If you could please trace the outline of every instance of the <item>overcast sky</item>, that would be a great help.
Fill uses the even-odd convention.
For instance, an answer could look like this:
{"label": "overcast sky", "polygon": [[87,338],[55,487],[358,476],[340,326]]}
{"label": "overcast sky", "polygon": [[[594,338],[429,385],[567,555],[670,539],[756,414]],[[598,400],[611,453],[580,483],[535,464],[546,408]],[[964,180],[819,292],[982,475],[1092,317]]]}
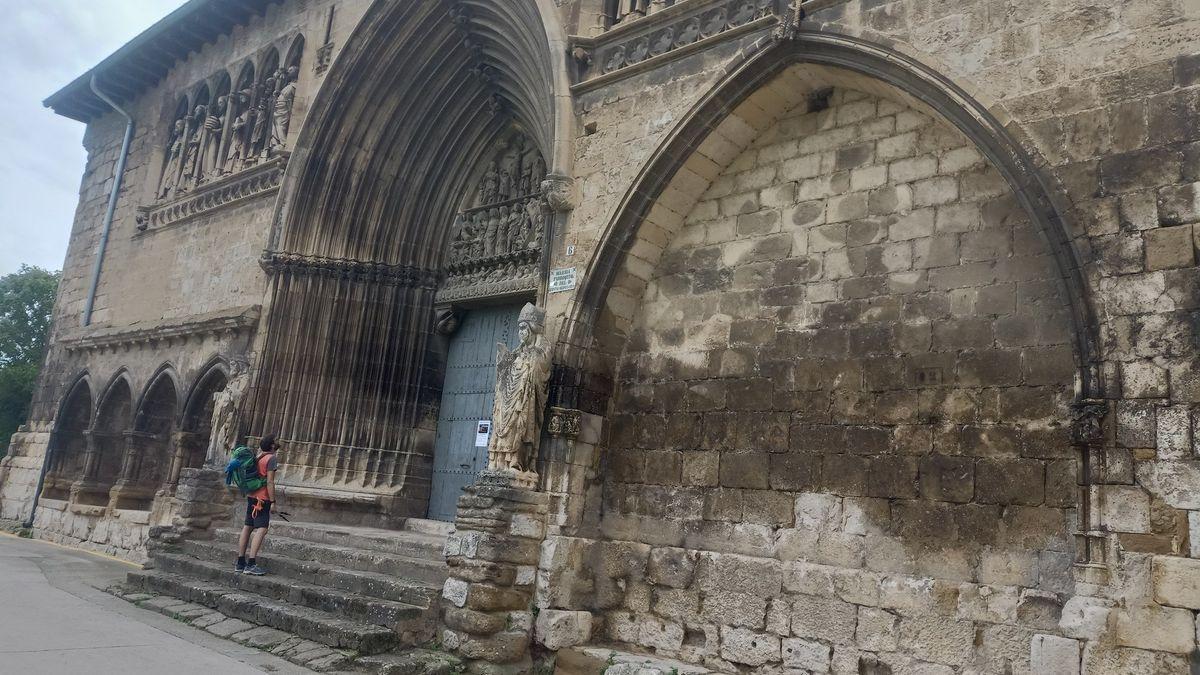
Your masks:
{"label": "overcast sky", "polygon": [[184,0],[0,0],[0,80],[5,88],[0,100],[0,275],[15,271],[23,262],[55,270],[62,267],[86,157],[81,144],[84,124],[58,116],[41,105],[42,100],[84,72],[181,4]]}

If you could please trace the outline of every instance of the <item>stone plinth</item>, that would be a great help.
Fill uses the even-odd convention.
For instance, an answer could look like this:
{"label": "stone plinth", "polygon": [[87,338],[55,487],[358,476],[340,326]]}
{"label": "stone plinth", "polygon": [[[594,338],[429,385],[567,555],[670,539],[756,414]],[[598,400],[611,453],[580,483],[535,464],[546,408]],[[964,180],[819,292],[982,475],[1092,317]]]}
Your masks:
{"label": "stone plinth", "polygon": [[169,526],[151,528],[150,538],[167,543],[174,543],[184,538],[195,539],[206,538],[214,520],[228,515],[235,492],[225,486],[223,472],[215,468],[184,468],[180,473],[175,495],[171,498],[173,514]]}
{"label": "stone plinth", "polygon": [[471,672],[526,672],[531,664],[529,648],[533,624],[533,596],[541,543],[544,538],[549,496],[527,488],[516,487],[511,476],[485,472],[477,484],[466,489],[460,498],[455,533],[448,538],[445,550],[450,573],[443,590],[445,608],[443,644],[469,662]]}

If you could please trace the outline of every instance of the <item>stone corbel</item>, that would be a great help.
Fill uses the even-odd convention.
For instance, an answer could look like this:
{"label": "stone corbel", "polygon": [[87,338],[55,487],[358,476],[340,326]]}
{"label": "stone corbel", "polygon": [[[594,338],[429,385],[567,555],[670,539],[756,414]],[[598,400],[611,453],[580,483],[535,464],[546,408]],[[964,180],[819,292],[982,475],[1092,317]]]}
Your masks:
{"label": "stone corbel", "polygon": [[548,175],[541,185],[542,192],[547,204],[553,211],[561,213],[573,210],[576,204],[574,185],[574,180],[568,176],[553,173]]}

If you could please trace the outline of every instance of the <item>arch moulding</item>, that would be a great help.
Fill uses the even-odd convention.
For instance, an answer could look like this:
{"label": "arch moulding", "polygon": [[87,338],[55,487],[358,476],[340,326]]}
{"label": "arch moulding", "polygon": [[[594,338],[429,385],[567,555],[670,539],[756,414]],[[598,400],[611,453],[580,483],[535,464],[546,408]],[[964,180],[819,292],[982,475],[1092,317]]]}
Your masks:
{"label": "arch moulding", "polygon": [[[1067,203],[1039,162],[990,111],[949,78],[912,57],[859,38],[825,32],[797,31],[790,37],[774,36],[758,41],[727,69],[724,78],[688,112],[641,170],[602,235],[577,294],[560,329],[556,353],[557,363],[551,398],[554,405],[605,415],[612,369],[627,330],[620,307],[646,282],[631,271],[628,260],[648,223],[673,233],[684,217],[669,206],[691,204],[724,167],[701,156],[714,136],[743,150],[781,111],[764,110],[762,100],[750,100],[760,91],[786,108],[797,104],[820,85],[798,81],[810,89],[798,92],[779,87],[772,81],[793,66],[805,65],[842,72],[849,78],[889,89],[933,112],[964,134],[1000,173],[1034,226],[1042,235],[1054,259],[1070,310],[1077,375],[1077,399],[1104,399],[1097,328],[1089,286],[1065,216]],[[762,119],[763,128],[751,129],[746,120]]]}

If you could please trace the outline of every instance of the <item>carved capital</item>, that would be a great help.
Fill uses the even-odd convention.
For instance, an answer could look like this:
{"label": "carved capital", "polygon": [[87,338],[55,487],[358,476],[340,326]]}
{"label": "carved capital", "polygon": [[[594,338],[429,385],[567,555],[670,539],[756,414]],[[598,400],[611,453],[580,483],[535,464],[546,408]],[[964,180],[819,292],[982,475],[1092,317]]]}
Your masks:
{"label": "carved capital", "polygon": [[547,424],[547,433],[552,436],[573,439],[577,438],[580,432],[581,414],[579,410],[551,406],[549,410],[549,418]]}
{"label": "carved capital", "polygon": [[548,206],[555,212],[564,212],[572,210],[575,205],[574,182],[572,178],[559,174],[549,174],[541,184],[542,192]]}
{"label": "carved capital", "polygon": [[1075,444],[1084,445],[1090,445],[1100,443],[1103,439],[1103,423],[1108,411],[1108,406],[1105,401],[1092,399],[1085,399],[1073,403],[1071,411],[1072,419],[1071,428],[1072,440]]}

